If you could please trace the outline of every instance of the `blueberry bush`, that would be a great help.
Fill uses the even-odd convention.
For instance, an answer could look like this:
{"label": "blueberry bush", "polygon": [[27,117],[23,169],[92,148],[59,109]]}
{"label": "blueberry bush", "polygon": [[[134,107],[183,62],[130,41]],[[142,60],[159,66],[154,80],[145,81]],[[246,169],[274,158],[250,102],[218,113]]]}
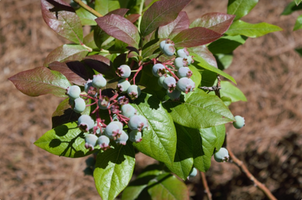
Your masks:
{"label": "blueberry bush", "polygon": [[[19,91],[32,97],[49,94],[64,98],[52,115],[52,129],[48,131],[36,141],[35,145],[55,155],[73,158],[93,155],[94,161],[90,166],[98,192],[103,200],[115,199],[122,191],[121,199],[189,199],[189,194],[183,180],[196,175],[197,171],[205,172],[210,168],[212,155],[218,163],[229,160],[229,153],[225,147],[226,123],[234,123],[235,128],[241,128],[245,125],[244,118],[239,116],[234,117],[228,106],[236,101],[246,101],[244,94],[235,86],[236,82],[233,77],[223,71],[232,64],[234,50],[249,38],[255,38],[281,29],[277,26],[265,23],[251,24],[240,19],[254,8],[259,0],[228,0],[227,13],[206,13],[190,23],[187,13],[183,9],[191,0],[154,0],[147,6],[143,0],[119,0],[115,1],[105,0],[75,0],[68,4],[61,0],[41,0],[42,15],[47,25],[58,34],[71,42],[58,47],[49,53],[42,66],[19,73],[9,78]],[[159,164],[149,166],[131,182],[135,164],[135,155],[139,151],[157,160]],[[89,27],[90,32],[84,36],[83,27]]]}

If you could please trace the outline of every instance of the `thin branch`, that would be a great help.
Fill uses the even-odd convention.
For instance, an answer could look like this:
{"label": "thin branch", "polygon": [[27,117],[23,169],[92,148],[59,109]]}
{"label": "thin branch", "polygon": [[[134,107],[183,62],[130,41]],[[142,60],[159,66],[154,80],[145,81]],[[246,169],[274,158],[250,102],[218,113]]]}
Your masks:
{"label": "thin branch", "polygon": [[244,163],[235,156],[229,148],[227,148],[227,149],[229,153],[230,157],[232,160],[240,169],[254,184],[257,187],[271,200],[277,200],[265,185],[258,181],[249,171]]}
{"label": "thin branch", "polygon": [[80,0],[75,0],[73,1],[79,4],[79,5],[85,9],[90,12],[94,15],[98,17],[102,17],[104,15],[102,15],[92,8],[90,7],[86,4]]}
{"label": "thin branch", "polygon": [[207,195],[208,200],[212,200],[212,195],[210,191],[209,187],[207,183],[206,177],[204,172],[200,172],[201,176],[202,183],[204,187],[205,191],[205,192]]}

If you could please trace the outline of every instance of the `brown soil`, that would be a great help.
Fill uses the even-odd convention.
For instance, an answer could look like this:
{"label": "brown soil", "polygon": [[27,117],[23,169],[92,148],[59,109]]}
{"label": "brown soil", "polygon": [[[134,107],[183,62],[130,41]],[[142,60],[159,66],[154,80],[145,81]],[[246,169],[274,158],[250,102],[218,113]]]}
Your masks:
{"label": "brown soil", "polygon": [[[302,103],[302,72],[300,68],[302,60],[293,49],[302,46],[301,31],[292,31],[296,19],[299,13],[295,13],[289,16],[279,16],[283,9],[291,0],[281,1],[262,0],[244,20],[253,23],[265,21],[282,27],[284,31],[270,34],[260,38],[248,40],[245,45],[236,50],[234,62],[227,72],[235,78],[239,88],[247,95],[248,102],[240,102],[231,106],[232,113],[245,116],[246,126],[239,131],[227,125],[228,135],[228,146],[248,167],[255,177],[266,185],[278,199],[302,199]],[[0,200],[39,199],[100,199],[94,185],[93,177],[83,174],[86,164],[86,158],[72,159],[55,156],[33,145],[34,141],[51,128],[51,116],[61,99],[49,95],[33,98],[27,96],[19,92],[7,79],[16,73],[42,65],[44,59],[50,51],[66,42],[48,28],[41,16],[39,0],[1,0],[0,5],[1,9],[0,16],[0,77],[2,94],[0,98],[1,128],[0,133],[0,151],[1,155],[0,170]],[[256,188],[250,180],[246,178],[234,164],[230,163],[219,164],[213,161],[211,168],[206,174],[214,199],[266,199],[263,193]],[[227,1],[202,1],[194,0],[186,9],[192,19],[207,12],[226,12]],[[195,177],[188,184],[192,189],[192,199],[206,199],[199,177]],[[154,161],[141,155],[138,158],[138,169]]]}

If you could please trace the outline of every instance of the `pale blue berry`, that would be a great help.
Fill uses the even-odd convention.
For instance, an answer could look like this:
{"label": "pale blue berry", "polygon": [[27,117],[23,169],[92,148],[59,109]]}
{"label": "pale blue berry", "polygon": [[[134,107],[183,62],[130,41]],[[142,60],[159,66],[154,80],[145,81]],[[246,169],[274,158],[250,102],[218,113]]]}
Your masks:
{"label": "pale blue berry", "polygon": [[160,42],[160,49],[163,50],[163,49],[166,44],[166,40],[164,40]]}
{"label": "pale blue berry", "polygon": [[81,131],[82,130],[83,132],[87,132],[94,127],[94,120],[88,115],[81,115],[78,119],[78,125]]}
{"label": "pale blue berry", "polygon": [[118,137],[117,138],[116,140],[115,140],[117,144],[127,145],[126,144],[126,143],[129,137],[127,133],[124,131],[122,131],[122,134]]}
{"label": "pale blue berry", "polygon": [[76,98],[74,101],[74,106],[73,108],[76,113],[81,113],[85,110],[86,106],[86,104],[84,100],[85,99],[83,99],[79,97],[80,98]]}
{"label": "pale blue berry", "polygon": [[69,97],[71,99],[75,99],[80,97],[81,90],[79,86],[75,85],[71,85],[73,86],[69,86],[66,90],[66,93]]}
{"label": "pale blue berry", "polygon": [[163,82],[166,77],[164,76],[162,76],[158,78],[158,85],[162,87],[163,87]]}
{"label": "pale blue berry", "polygon": [[131,99],[135,99],[138,98],[138,97],[141,93],[141,89],[136,85],[132,85],[127,89],[127,93],[128,95]]}
{"label": "pale blue berry", "polygon": [[177,74],[179,78],[185,77],[190,78],[192,75],[192,71],[187,67],[182,67],[178,69]]}
{"label": "pale blue berry", "polygon": [[90,151],[94,150],[94,148],[98,139],[98,137],[96,135],[92,134],[87,134],[85,137],[85,148],[90,150]]}
{"label": "pale blue berry", "polygon": [[162,52],[166,55],[169,56],[171,56],[175,54],[175,49],[174,44],[166,44],[163,48]]}
{"label": "pale blue berry", "polygon": [[127,65],[122,65],[116,69],[118,70],[116,71],[118,75],[122,78],[128,78],[131,74],[131,68]]}
{"label": "pale blue berry", "polygon": [[118,81],[117,88],[118,92],[123,93],[125,93],[130,86],[131,85],[129,81],[125,79],[122,79]]}
{"label": "pale blue berry", "polygon": [[165,74],[166,73],[165,70],[165,66],[162,64],[158,63],[154,65],[152,69],[152,74],[157,77],[159,77]]}
{"label": "pale blue berry", "polygon": [[110,104],[109,98],[106,96],[101,96],[103,97],[98,100],[98,105],[100,109],[104,110],[108,109],[108,108]]}
{"label": "pale blue berry", "polygon": [[130,141],[135,142],[137,143],[142,141],[142,132],[137,130],[132,130],[130,133],[130,138],[129,136]]}
{"label": "pale blue berry", "polygon": [[215,153],[214,154],[214,159],[218,162],[223,162],[228,160],[229,158],[228,150],[226,148],[222,147]]}
{"label": "pale blue berry", "polygon": [[178,69],[182,67],[187,67],[188,65],[187,59],[186,58],[178,57],[174,60],[174,66]]}
{"label": "pale blue berry", "polygon": [[245,127],[245,119],[242,117],[238,115],[236,116],[235,117],[235,121],[233,122],[233,126],[237,129],[241,129],[244,125]]}
{"label": "pale blue berry", "polygon": [[174,100],[179,99],[180,95],[181,95],[181,91],[177,90],[173,90],[171,93],[167,91],[167,95],[169,96],[171,100]]}
{"label": "pale blue berry", "polygon": [[93,87],[92,84],[92,80],[88,80],[85,84],[84,86],[84,90],[87,94],[92,87]]}
{"label": "pale blue berry", "polygon": [[128,127],[132,130],[136,130],[141,131],[148,126],[148,123],[146,118],[140,115],[135,115],[131,117],[128,123]]}
{"label": "pale blue berry", "polygon": [[189,54],[189,53],[186,48],[182,49],[177,50],[177,55],[180,57],[185,58],[190,55]]}
{"label": "pale blue berry", "polygon": [[175,90],[176,86],[176,81],[174,77],[170,76],[171,77],[166,77],[163,82],[163,87],[169,91],[167,92],[171,92],[170,93],[174,90]]}
{"label": "pale blue berry", "polygon": [[114,139],[118,137],[122,134],[123,126],[123,124],[121,122],[117,121],[113,121],[109,123],[106,127],[104,132],[109,138]]}
{"label": "pale blue berry", "polygon": [[137,111],[132,105],[128,104],[124,104],[123,106],[122,104],[121,110],[121,114],[128,118],[129,118],[136,114],[137,112]]}
{"label": "pale blue berry", "polygon": [[106,86],[107,82],[107,81],[103,76],[102,74],[98,74],[93,76],[92,85],[97,88],[99,89]]}
{"label": "pale blue berry", "polygon": [[195,83],[190,79],[186,77],[182,77],[184,78],[180,78],[177,83],[177,89],[183,92],[187,93],[193,91],[193,90],[195,87]]}
{"label": "pale blue berry", "polygon": [[194,63],[194,61],[192,57],[193,56],[189,56],[187,57],[186,57],[188,64],[189,65],[193,63]]}
{"label": "pale blue berry", "polygon": [[196,176],[198,171],[197,170],[195,167],[193,169],[192,167],[191,173],[190,171],[189,177],[195,177]]}
{"label": "pale blue berry", "polygon": [[99,145],[101,149],[105,150],[110,148],[109,143],[110,145],[110,141],[109,137],[108,137],[104,135],[100,136],[97,140],[97,145]]}

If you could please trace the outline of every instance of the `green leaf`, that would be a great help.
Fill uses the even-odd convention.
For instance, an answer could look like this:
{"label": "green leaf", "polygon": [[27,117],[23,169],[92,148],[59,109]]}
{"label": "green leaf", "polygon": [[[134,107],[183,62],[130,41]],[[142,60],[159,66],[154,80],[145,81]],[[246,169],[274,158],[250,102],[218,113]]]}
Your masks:
{"label": "green leaf", "polygon": [[147,188],[149,181],[150,181],[155,178],[162,173],[161,167],[159,165],[153,164],[154,165],[149,165],[145,168],[141,174],[139,174],[137,178],[129,184],[123,192],[122,195],[122,200],[127,200],[144,199],[146,200],[151,199],[150,195],[147,190],[149,188]]}
{"label": "green leaf", "polygon": [[298,6],[302,1],[302,0],[295,0],[296,5]]}
{"label": "green leaf", "polygon": [[35,142],[34,144],[39,147],[55,155],[68,157],[73,158],[79,157],[83,157],[92,153],[94,152],[89,150],[85,148],[85,143],[84,134],[78,127],[77,123],[73,122],[72,122],[53,128],[54,129],[48,131]]}
{"label": "green leaf", "polygon": [[302,15],[300,15],[299,17],[298,15],[297,21],[296,19],[295,25],[293,30],[295,31],[301,29],[302,29]]}
{"label": "green leaf", "polygon": [[195,27],[193,28],[187,29],[182,31],[176,35],[173,39],[173,43],[174,42],[176,47],[194,47],[202,45],[207,44],[216,40],[222,36],[222,35],[216,32],[206,28],[200,27]]}
{"label": "green leaf", "polygon": [[195,84],[196,89],[200,84],[201,82],[202,77],[201,79],[201,73],[200,75],[199,71],[195,66],[191,65],[190,64],[189,68],[192,72],[193,75],[190,77],[193,81]]}
{"label": "green leaf", "polygon": [[142,93],[132,106],[136,108],[138,114],[143,115],[148,121],[149,127],[143,131],[143,140],[139,143],[135,143],[134,145],[138,150],[147,155],[159,161],[166,163],[173,163],[176,150],[176,132],[175,127],[173,121],[171,117],[161,104],[159,100],[152,96]]}
{"label": "green leaf", "polygon": [[102,16],[103,14],[103,16],[112,11],[120,8],[120,2],[116,0],[95,0],[95,10],[101,14]]}
{"label": "green leaf", "polygon": [[161,38],[171,38],[171,39],[181,31],[189,28],[189,25],[190,21],[186,12],[182,11],[181,11],[175,20],[168,24],[164,26],[159,27],[158,33],[158,37]]}
{"label": "green leaf", "polygon": [[243,35],[245,36],[254,38],[262,36],[272,32],[281,31],[283,30],[280,27],[270,24],[264,22],[256,24],[252,24],[244,22],[245,21],[237,20],[239,21],[235,21],[230,27],[226,33],[227,34],[232,36],[239,35]]}
{"label": "green leaf", "polygon": [[203,27],[214,31],[220,34],[223,34],[229,28],[233,21],[235,17],[234,15],[230,15],[222,13],[218,13],[214,12],[216,13],[208,13],[203,15],[195,20],[190,24],[190,28],[197,27]]}
{"label": "green leaf", "polygon": [[295,3],[296,2],[290,2],[281,14],[282,15],[289,15],[293,13],[295,11],[300,10],[302,9],[302,5],[301,4],[297,6]]}
{"label": "green leaf", "polygon": [[220,92],[221,96],[229,97],[230,98],[232,102],[243,101],[247,101],[246,97],[245,96],[241,91],[241,90],[234,86],[234,85],[227,81],[221,81],[221,88]]}
{"label": "green leaf", "polygon": [[179,200],[189,200],[189,195],[188,190],[185,184],[174,176],[168,173],[164,173],[153,179],[148,183],[148,191],[152,199],[160,199]]}
{"label": "green leaf", "polygon": [[81,24],[84,25],[89,25],[91,26],[96,25],[95,19],[98,18],[90,12],[85,9],[82,7],[80,7],[80,8],[76,10],[76,13],[79,17],[81,21]]}
{"label": "green leaf", "polygon": [[199,89],[195,89],[192,95],[183,103],[176,101],[169,101],[164,104],[166,108],[170,110],[170,114],[175,122],[181,125],[192,128],[196,128],[196,129],[212,127],[234,121],[234,118],[232,114],[229,110],[220,99],[216,96],[206,94],[205,92]]}
{"label": "green leaf", "polygon": [[[234,35],[236,36],[224,36],[213,42],[208,46],[209,50],[214,54],[229,54],[233,52],[238,46],[242,45],[246,42],[247,38],[247,37],[239,35]],[[221,48],[222,47],[224,48]]]}
{"label": "green leaf", "polygon": [[205,172],[210,168],[211,164],[211,158],[213,154],[215,148],[221,146],[223,142],[220,141],[224,140],[224,137],[225,133],[225,129],[224,125],[219,125],[221,126],[217,126],[209,128],[204,129],[200,129],[196,131],[191,131],[190,130],[193,143],[194,163],[194,167],[203,172]]}
{"label": "green leaf", "polygon": [[74,11],[72,7],[71,7],[63,1],[61,0],[52,1],[46,0],[41,0],[41,5],[42,15],[44,20],[48,26],[60,35],[65,38],[75,43],[80,44],[82,43],[83,39],[83,32],[82,25],[80,19]]}
{"label": "green leaf", "polygon": [[177,132],[177,149],[175,157],[173,164],[166,164],[169,170],[184,180],[186,180],[188,176],[189,175],[193,165],[193,156],[192,141],[190,135],[190,134],[186,129],[186,128],[177,124],[175,124],[175,125]]}
{"label": "green leaf", "polygon": [[95,42],[94,34],[94,30],[91,31],[91,32],[84,37],[83,42],[85,45],[95,50],[99,50]]}
{"label": "green leaf", "polygon": [[96,159],[95,169],[93,174],[97,190],[103,200],[111,200],[115,199],[118,195],[128,184],[132,176],[135,164],[135,154],[133,146],[129,143],[126,145],[118,145],[113,149],[109,149],[103,152],[99,152]]}
{"label": "green leaf", "polygon": [[230,80],[236,84],[236,82],[234,78],[226,73],[222,71],[211,65],[198,55],[194,53],[191,53],[193,57],[194,55],[194,61],[200,62],[197,65],[205,69],[216,73]]}
{"label": "green leaf", "polygon": [[302,48],[296,48],[295,50],[302,58]]}
{"label": "green leaf", "polygon": [[140,27],[141,34],[143,37],[148,35],[159,27],[167,24],[171,22],[176,19],[179,13],[190,1],[191,0],[180,0],[176,1],[170,0],[162,0],[154,3],[147,9],[142,17],[142,19]]}
{"label": "green leaf", "polygon": [[104,31],[109,35],[130,45],[134,47],[138,47],[139,40],[140,38],[137,27],[130,22],[130,21],[119,15],[112,14],[110,15],[105,15],[107,16],[97,18],[96,21],[100,28]]}
{"label": "green leaf", "polygon": [[55,61],[63,62],[77,60],[81,60],[87,55],[88,51],[86,48],[81,45],[69,44],[65,44],[59,47],[58,47],[48,54],[48,55],[44,61],[43,65],[47,67],[49,64]]}
{"label": "green leaf", "polygon": [[234,56],[231,54],[216,54],[215,57],[217,61],[218,67],[220,70],[224,70],[228,68],[232,63],[233,59]]}
{"label": "green leaf", "polygon": [[16,88],[22,92],[23,93],[30,96],[37,96],[47,94],[52,94],[59,97],[66,97],[66,89],[71,85],[64,75],[63,76],[60,72],[54,71],[52,71],[47,68],[43,67],[38,67],[33,69],[21,72],[9,78],[10,81],[12,81]]}
{"label": "green leaf", "polygon": [[227,13],[232,15],[236,15],[235,19],[233,20],[237,20],[248,14],[254,7],[258,2],[258,0],[229,0],[228,2]]}

